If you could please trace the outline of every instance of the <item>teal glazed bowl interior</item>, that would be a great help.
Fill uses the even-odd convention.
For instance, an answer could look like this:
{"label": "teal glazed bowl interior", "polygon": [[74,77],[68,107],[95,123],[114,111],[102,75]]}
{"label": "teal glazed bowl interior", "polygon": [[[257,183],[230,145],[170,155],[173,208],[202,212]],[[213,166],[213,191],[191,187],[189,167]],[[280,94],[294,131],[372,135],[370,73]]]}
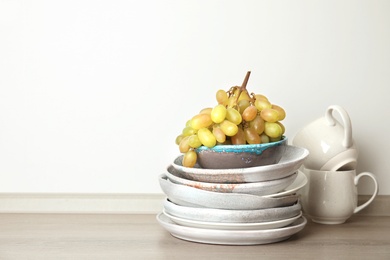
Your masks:
{"label": "teal glazed bowl interior", "polygon": [[287,143],[287,138],[283,136],[282,140],[276,142],[260,144],[234,145],[217,145],[211,148],[204,146],[199,147],[196,151],[198,157],[197,162],[202,168],[209,169],[223,169],[244,168],[268,165],[278,163],[282,157]]}

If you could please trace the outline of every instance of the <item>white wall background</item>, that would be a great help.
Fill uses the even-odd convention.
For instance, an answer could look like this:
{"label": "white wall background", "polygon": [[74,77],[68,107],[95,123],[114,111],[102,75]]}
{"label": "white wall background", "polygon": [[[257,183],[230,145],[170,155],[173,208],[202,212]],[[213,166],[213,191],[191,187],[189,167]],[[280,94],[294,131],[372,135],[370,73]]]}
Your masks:
{"label": "white wall background", "polygon": [[[214,94],[216,90],[241,84],[246,72],[253,71],[247,89],[268,96],[271,101],[284,107],[288,114],[285,124],[290,138],[304,125],[321,116],[330,104],[342,105],[349,112],[354,128],[354,135],[360,150],[359,171],[370,171],[377,175],[380,185],[380,194],[390,194],[389,133],[390,105],[388,91],[390,84],[390,0],[301,1],[227,1],[182,1],[176,0],[118,1],[44,1],[0,0],[0,192],[162,193],[156,178],[179,153],[174,141],[187,119],[204,107],[215,105]],[[371,190],[370,182],[363,182],[359,189],[359,194],[368,194]]]}

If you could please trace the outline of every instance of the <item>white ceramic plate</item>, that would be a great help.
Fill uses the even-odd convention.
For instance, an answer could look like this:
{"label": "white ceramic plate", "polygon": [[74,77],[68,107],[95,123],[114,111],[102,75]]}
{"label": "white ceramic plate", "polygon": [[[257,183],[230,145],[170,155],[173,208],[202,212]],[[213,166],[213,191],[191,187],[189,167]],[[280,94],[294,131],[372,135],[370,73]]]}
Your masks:
{"label": "white ceramic plate", "polygon": [[239,223],[245,222],[246,223],[269,222],[295,217],[301,212],[302,208],[300,203],[297,203],[291,206],[270,208],[257,210],[235,210],[221,209],[198,207],[190,207],[178,205],[166,198],[163,204],[163,209],[169,214],[177,217],[199,221],[203,221],[206,220],[210,222]]}
{"label": "white ceramic plate", "polygon": [[267,195],[262,196],[264,197],[274,197],[274,198],[282,196],[290,195],[295,193],[306,185],[308,180],[306,175],[300,171],[298,171],[298,173],[297,177],[292,184],[287,187],[284,191],[278,193]]}
{"label": "white ceramic plate", "polygon": [[167,216],[174,222],[180,225],[185,226],[192,227],[209,229],[228,230],[259,230],[272,229],[284,227],[291,224],[297,219],[302,216],[302,212],[296,216],[291,218],[274,221],[269,222],[247,223],[234,223],[216,222],[200,221],[177,217],[169,214],[165,211],[162,212]]}
{"label": "white ceramic plate", "polygon": [[266,181],[247,183],[210,183],[191,180],[181,177],[181,175],[173,166],[169,166],[166,173],[165,173],[170,180],[175,183],[185,185],[204,190],[216,192],[227,193],[240,193],[258,195],[260,196],[274,194],[284,190],[287,187],[292,184],[297,177],[297,172],[285,177],[278,179]]}
{"label": "white ceramic plate", "polygon": [[293,205],[298,202],[299,195],[295,194],[271,198],[249,194],[231,193],[223,193],[207,191],[179,184],[175,184],[168,179],[164,173],[159,176],[159,183],[161,188],[170,200],[176,204],[184,206],[201,207],[223,209],[230,209],[245,210],[260,209],[289,206]]}
{"label": "white ceramic plate", "polygon": [[208,229],[192,227],[182,226],[175,223],[168,217],[162,213],[159,213],[156,218],[160,225],[165,229],[173,236],[177,238],[193,242],[228,245],[247,245],[266,244],[278,242],[285,240],[289,238],[303,229],[307,223],[306,218],[302,216],[290,225],[285,227],[273,229],[261,230],[230,230]]}
{"label": "white ceramic plate", "polygon": [[237,183],[256,182],[279,179],[292,174],[298,170],[303,163],[304,159],[309,155],[309,151],[304,148],[288,145],[286,145],[284,153],[280,161],[276,164],[254,167],[231,169],[207,169],[201,168],[198,164],[191,168],[182,166],[182,155],[177,157],[171,165],[182,175],[187,179],[198,181],[213,183]]}

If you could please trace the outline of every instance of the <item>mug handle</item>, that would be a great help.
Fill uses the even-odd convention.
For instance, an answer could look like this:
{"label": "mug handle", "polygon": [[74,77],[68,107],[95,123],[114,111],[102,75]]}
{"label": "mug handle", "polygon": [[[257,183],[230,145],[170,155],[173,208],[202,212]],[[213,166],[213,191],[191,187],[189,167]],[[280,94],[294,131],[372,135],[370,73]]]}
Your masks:
{"label": "mug handle", "polygon": [[329,106],[326,112],[325,117],[327,122],[329,126],[333,126],[336,124],[336,120],[333,116],[332,114],[333,110],[336,110],[340,115],[344,125],[344,138],[342,144],[345,148],[350,148],[352,145],[352,126],[350,118],[347,112],[341,107],[337,105],[331,105],[333,106]]}
{"label": "mug handle", "polygon": [[374,182],[374,192],[370,199],[368,201],[361,205],[356,207],[354,211],[354,213],[356,213],[360,211],[369,205],[374,199],[377,196],[378,192],[378,184],[374,174],[368,172],[364,172],[362,173],[361,173],[354,178],[354,184],[357,185],[358,185],[359,179],[364,176],[367,176],[371,178]]}

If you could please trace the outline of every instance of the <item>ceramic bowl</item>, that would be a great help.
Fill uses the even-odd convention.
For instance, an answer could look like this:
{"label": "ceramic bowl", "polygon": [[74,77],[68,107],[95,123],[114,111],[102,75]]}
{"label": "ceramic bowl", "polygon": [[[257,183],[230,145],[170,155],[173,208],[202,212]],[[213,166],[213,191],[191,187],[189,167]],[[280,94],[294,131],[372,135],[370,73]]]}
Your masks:
{"label": "ceramic bowl", "polygon": [[285,150],[285,146],[287,145],[287,138],[284,136],[282,140],[275,142],[260,144],[234,145],[217,145],[211,148],[203,146],[199,147],[196,151],[198,156],[198,162],[201,167],[211,169],[220,169],[243,168],[275,164],[281,159]]}
{"label": "ceramic bowl", "polygon": [[169,166],[166,173],[167,177],[174,183],[181,184],[200,189],[208,191],[218,192],[225,193],[238,193],[258,195],[260,196],[278,193],[283,190],[291,184],[292,184],[297,177],[298,173],[296,172],[286,177],[274,180],[258,182],[250,183],[211,183],[189,180],[185,178],[181,177],[180,173],[172,166]]}
{"label": "ceramic bowl", "polygon": [[234,169],[204,169],[198,163],[192,168],[182,166],[182,155],[177,157],[173,162],[172,165],[182,176],[188,179],[198,181],[213,183],[238,183],[255,182],[279,179],[291,175],[299,169],[305,159],[309,154],[308,150],[304,148],[294,146],[286,145],[285,150],[279,163],[270,165],[254,167]]}

